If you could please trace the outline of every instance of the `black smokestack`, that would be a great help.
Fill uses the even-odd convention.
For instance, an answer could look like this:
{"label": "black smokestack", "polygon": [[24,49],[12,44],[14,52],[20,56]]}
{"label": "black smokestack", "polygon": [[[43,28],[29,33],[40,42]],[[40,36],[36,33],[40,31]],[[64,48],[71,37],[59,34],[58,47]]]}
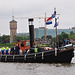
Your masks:
{"label": "black smokestack", "polygon": [[30,47],[33,48],[34,42],[34,25],[29,25],[29,29],[30,37]]}
{"label": "black smokestack", "polygon": [[28,20],[30,25],[29,24],[29,29],[30,41],[30,48],[33,48],[34,44],[34,30],[33,19],[30,19]]}

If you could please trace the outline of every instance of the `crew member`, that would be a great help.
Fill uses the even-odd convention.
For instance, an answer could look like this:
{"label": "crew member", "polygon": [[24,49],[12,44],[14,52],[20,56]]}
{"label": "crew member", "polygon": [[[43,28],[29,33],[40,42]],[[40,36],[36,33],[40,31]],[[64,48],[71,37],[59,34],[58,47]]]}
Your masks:
{"label": "crew member", "polygon": [[15,54],[19,54],[20,48],[18,44],[16,44],[15,50]]}
{"label": "crew member", "polygon": [[11,48],[10,53],[11,54],[13,55],[14,53],[14,48],[12,44]]}
{"label": "crew member", "polygon": [[4,56],[4,53],[5,47],[3,46],[2,45],[1,50],[1,51]]}
{"label": "crew member", "polygon": [[34,52],[38,52],[38,50],[39,49],[35,48]]}
{"label": "crew member", "polygon": [[61,39],[59,42],[59,47],[62,47],[63,43]]}
{"label": "crew member", "polygon": [[55,42],[53,40],[52,45],[53,50],[55,47]]}
{"label": "crew member", "polygon": [[6,55],[8,55],[9,47],[6,45],[5,51],[6,49]]}
{"label": "crew member", "polygon": [[67,38],[65,39],[64,40],[66,46],[69,42],[69,41]]}

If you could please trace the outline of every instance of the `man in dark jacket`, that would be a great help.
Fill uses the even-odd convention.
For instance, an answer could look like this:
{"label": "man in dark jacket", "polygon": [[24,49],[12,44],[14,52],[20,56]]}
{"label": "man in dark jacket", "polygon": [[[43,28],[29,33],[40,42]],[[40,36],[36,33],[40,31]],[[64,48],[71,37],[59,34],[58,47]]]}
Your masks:
{"label": "man in dark jacket", "polygon": [[13,55],[14,53],[14,48],[12,44],[11,48],[10,53],[11,54]]}
{"label": "man in dark jacket", "polygon": [[62,47],[63,43],[63,41],[61,39],[59,42],[59,47]]}
{"label": "man in dark jacket", "polygon": [[20,48],[18,44],[16,44],[15,50],[15,54],[19,54],[19,52]]}

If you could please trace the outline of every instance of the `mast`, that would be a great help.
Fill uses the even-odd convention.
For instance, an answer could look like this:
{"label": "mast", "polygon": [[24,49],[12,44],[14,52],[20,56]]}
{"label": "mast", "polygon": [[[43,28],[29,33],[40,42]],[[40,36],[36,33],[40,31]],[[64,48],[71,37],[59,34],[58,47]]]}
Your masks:
{"label": "mast", "polygon": [[[55,24],[57,20],[56,15],[56,8],[54,8],[55,14]],[[56,42],[58,42],[57,31],[57,25],[56,28]]]}
{"label": "mast", "polygon": [[[56,42],[58,42],[57,31],[57,25],[56,28]],[[55,17],[55,21],[56,23],[56,19]]]}
{"label": "mast", "polygon": [[45,40],[46,38],[46,12],[45,14]]}

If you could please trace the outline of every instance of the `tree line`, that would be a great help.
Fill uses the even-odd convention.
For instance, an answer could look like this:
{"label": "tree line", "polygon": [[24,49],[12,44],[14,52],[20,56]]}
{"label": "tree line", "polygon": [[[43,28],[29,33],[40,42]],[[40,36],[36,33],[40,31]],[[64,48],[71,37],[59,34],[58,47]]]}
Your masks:
{"label": "tree line", "polygon": [[[70,33],[70,34],[65,33],[67,32],[63,32],[57,36],[58,37],[58,41],[61,40],[66,39],[64,38],[68,38],[70,41],[70,39],[74,39],[75,38],[75,34],[72,30]],[[52,40],[52,41],[56,41],[56,37],[53,37]]]}
{"label": "tree line", "polygon": [[11,42],[10,44],[10,36],[8,35],[2,35],[4,36],[0,36],[0,47],[7,45],[7,46],[11,47],[11,45],[15,46],[15,42],[19,41],[20,39],[20,41],[25,40],[29,40],[29,35],[28,37],[24,36],[18,36],[14,35],[13,40],[12,44]]}
{"label": "tree line", "polygon": [[[25,40],[29,40],[30,38],[28,35],[27,38],[24,34],[23,36],[18,36],[14,35],[13,39],[13,43],[10,44],[10,36],[8,35],[2,35],[4,36],[0,36],[0,47],[2,45],[6,45],[6,44],[10,46],[11,45],[16,45],[14,44],[15,42],[21,40],[19,41]],[[65,33],[67,32],[62,32],[62,33],[58,35],[58,41],[63,39],[68,38],[69,40],[75,38],[75,33],[72,31],[71,30],[70,34]],[[56,37],[51,37],[53,36],[49,35],[48,34],[47,39],[51,39],[51,41],[55,41],[56,43]],[[44,39],[44,37],[43,35],[41,39]]]}

